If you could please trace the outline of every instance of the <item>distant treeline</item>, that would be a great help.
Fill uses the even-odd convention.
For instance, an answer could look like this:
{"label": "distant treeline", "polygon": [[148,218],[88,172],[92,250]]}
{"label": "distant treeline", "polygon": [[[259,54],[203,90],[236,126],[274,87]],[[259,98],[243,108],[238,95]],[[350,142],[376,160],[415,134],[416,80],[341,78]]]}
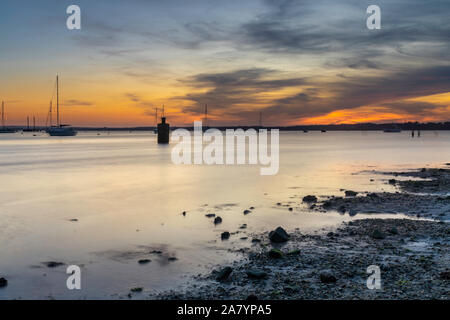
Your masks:
{"label": "distant treeline", "polygon": [[[381,124],[371,123],[349,124],[341,124],[335,125],[331,124],[327,125],[314,125],[282,126],[265,127],[255,126],[224,126],[212,127],[220,130],[231,129],[238,129],[240,128],[245,130],[250,128],[261,129],[259,128],[278,129],[281,131],[303,131],[301,130],[316,131],[324,130],[331,131],[377,131],[389,129],[414,130],[450,130],[450,122],[432,122],[428,123],[410,122],[406,123],[389,123]],[[76,127],[75,130],[92,131],[145,131],[154,130],[156,127],[124,127],[120,128],[98,127]],[[171,127],[172,129],[183,128],[193,131],[193,127]],[[24,129],[27,127],[14,127],[17,129]],[[41,128],[37,127],[37,129],[44,129],[46,128]]]}

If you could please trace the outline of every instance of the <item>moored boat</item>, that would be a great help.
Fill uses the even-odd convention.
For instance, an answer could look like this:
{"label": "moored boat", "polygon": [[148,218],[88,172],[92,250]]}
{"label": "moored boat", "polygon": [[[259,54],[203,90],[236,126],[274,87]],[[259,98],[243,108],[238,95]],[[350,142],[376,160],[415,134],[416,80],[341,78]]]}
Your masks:
{"label": "moored boat", "polygon": [[[45,131],[51,136],[75,136],[77,135],[77,131],[69,125],[60,123],[59,102],[59,78],[57,75],[56,81],[57,103],[57,124],[58,125],[54,126],[50,122],[50,127]],[[52,112],[52,110],[50,106],[50,115]]]}

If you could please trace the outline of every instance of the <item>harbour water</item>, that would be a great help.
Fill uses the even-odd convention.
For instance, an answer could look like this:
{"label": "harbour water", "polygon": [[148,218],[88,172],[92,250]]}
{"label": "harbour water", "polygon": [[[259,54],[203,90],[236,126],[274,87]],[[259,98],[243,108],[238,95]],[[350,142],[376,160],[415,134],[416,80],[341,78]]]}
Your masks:
{"label": "harbour water", "polygon": [[[342,221],[369,216],[362,214],[352,217],[335,213],[313,213],[300,201],[304,195],[342,195],[344,190],[366,191],[395,190],[385,182],[390,177],[373,174],[373,170],[402,170],[410,168],[441,166],[450,160],[450,131],[423,131],[420,138],[411,138],[410,132],[394,133],[372,132],[312,132],[280,132],[280,170],[276,176],[260,176],[259,166],[174,165],[171,161],[171,145],[158,145],[153,132],[81,132],[75,137],[48,137],[45,133],[0,134],[0,275],[8,278],[8,286],[0,290],[0,299],[23,298],[92,299],[125,298],[131,287],[141,287],[145,290],[134,298],[145,298],[148,294],[184,285],[192,275],[211,271],[214,266],[237,259],[239,255],[228,249],[251,246],[252,233],[271,230],[280,225],[287,230],[297,228],[305,232],[320,232],[324,228],[332,228]],[[49,268],[44,264],[49,261],[62,262],[66,265],[79,265],[82,270],[82,290],[69,291],[66,287],[66,266]],[[222,217],[223,222],[215,227],[212,220],[205,217],[208,212]],[[222,231],[239,232],[226,241],[220,241]],[[151,259],[150,263],[141,265],[137,262],[141,259]],[[243,210],[255,207],[250,214],[244,215]],[[243,224],[247,224],[247,229],[238,229]]]}

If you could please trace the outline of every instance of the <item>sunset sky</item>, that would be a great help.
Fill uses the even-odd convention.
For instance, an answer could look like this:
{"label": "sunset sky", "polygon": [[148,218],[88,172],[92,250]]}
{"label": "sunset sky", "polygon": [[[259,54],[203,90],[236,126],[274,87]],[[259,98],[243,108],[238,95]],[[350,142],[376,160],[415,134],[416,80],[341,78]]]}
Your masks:
{"label": "sunset sky", "polygon": [[[450,121],[450,0],[301,0],[295,1],[273,0],[171,0],[164,1],[142,0],[1,0],[0,5],[0,100],[4,100],[8,125],[25,125],[27,115],[36,117],[40,126],[44,124],[54,89],[56,73],[60,75],[60,99],[63,121],[78,126],[154,126],[155,108],[165,105],[170,125],[189,125],[203,117],[204,104],[208,104],[210,125],[256,125],[261,111],[264,125],[277,125],[409,121]],[[66,7],[74,3],[81,7],[82,30],[66,29]],[[380,5],[382,15],[382,30],[368,30],[366,26],[367,7],[372,4]]]}

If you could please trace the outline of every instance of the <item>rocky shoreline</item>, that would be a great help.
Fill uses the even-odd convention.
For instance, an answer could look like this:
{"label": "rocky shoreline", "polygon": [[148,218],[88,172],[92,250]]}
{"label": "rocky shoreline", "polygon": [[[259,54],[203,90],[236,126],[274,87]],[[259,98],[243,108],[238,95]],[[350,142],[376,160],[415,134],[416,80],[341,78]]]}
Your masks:
{"label": "rocky shoreline", "polygon": [[[305,196],[302,201],[311,211],[320,212],[335,211],[353,216],[359,213],[400,213],[411,216],[411,219],[361,219],[342,224],[335,229],[318,234],[304,234],[298,229],[285,231],[281,228],[268,232],[253,235],[252,248],[239,250],[245,255],[243,259],[226,266],[219,266],[209,274],[196,276],[192,279],[189,288],[160,293],[149,297],[155,299],[356,299],[450,299],[450,230],[448,224],[450,213],[450,169],[437,168],[385,174],[402,177],[410,177],[415,180],[401,180],[391,179],[386,182],[398,187],[399,191],[393,193],[383,192],[376,193],[345,191],[345,196],[321,197]],[[380,271],[381,289],[369,289],[367,283],[369,266],[376,266]]]}

